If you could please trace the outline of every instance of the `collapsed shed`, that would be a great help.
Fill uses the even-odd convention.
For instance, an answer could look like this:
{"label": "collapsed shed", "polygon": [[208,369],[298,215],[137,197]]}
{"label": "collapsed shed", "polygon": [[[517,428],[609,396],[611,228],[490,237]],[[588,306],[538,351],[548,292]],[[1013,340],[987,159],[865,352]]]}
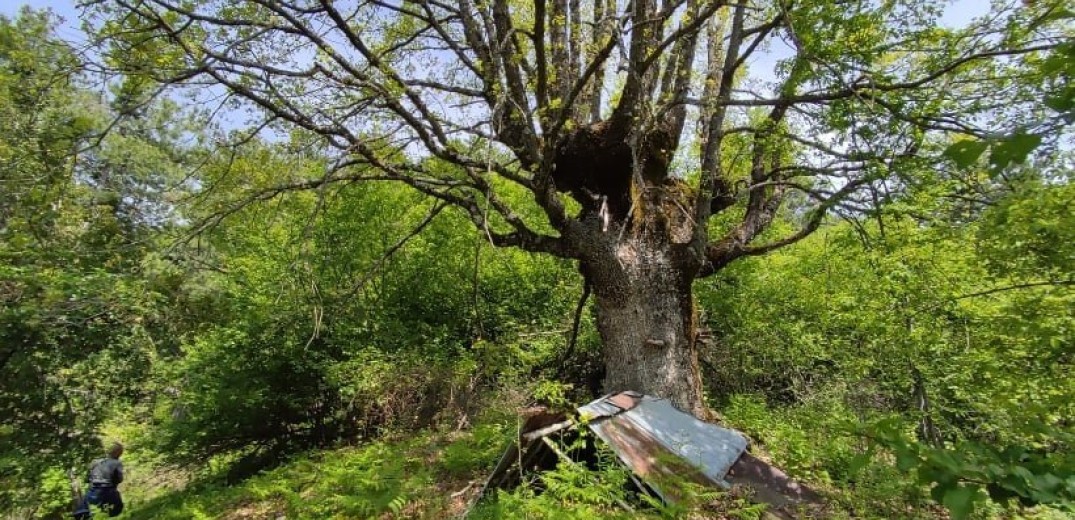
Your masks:
{"label": "collapsed shed", "polygon": [[555,468],[561,460],[576,463],[594,461],[596,446],[564,441],[578,436],[580,429],[588,429],[596,440],[610,448],[620,463],[630,470],[632,483],[637,491],[652,494],[668,504],[680,501],[682,490],[672,482],[687,482],[717,489],[748,488],[754,501],[769,505],[768,513],[778,518],[795,518],[795,511],[802,506],[817,505],[821,500],[815,492],[794,481],[783,472],[747,452],[748,440],[740,432],[705,422],[677,409],[666,400],[633,392],[609,394],[577,409],[578,420],[542,410],[529,416],[523,424],[518,441],[507,449],[483,486],[479,500],[498,489],[510,490],[519,485],[526,475]]}

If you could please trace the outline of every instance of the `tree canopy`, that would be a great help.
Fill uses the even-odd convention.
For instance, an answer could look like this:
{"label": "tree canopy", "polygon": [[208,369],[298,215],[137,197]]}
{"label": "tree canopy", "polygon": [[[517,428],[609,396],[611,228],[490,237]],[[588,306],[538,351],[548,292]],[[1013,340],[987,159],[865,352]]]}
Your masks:
{"label": "tree canopy", "polygon": [[[283,178],[237,203],[295,189],[372,179],[394,180],[458,207],[497,244],[569,257],[584,255],[583,219],[604,211],[616,220],[642,208],[633,193],[670,176],[687,179],[693,189],[683,208],[707,274],[742,256],[760,254],[799,240],[817,228],[829,210],[862,209],[914,179],[915,169],[935,162],[943,150],[961,160],[1008,135],[991,153],[999,167],[1023,160],[1070,108],[1070,86],[1049,74],[1070,52],[1061,2],[1005,3],[993,14],[956,29],[935,24],[944,2],[669,1],[597,2],[564,1],[420,2],[186,2],[120,0],[93,3],[100,34],[124,72],[174,84],[209,87],[205,97],[230,108],[251,107],[244,129],[299,128],[320,136],[334,160],[325,171],[303,179]],[[795,201],[800,229],[758,241],[785,201]],[[528,190],[545,218],[529,220],[504,193],[512,184]],[[763,51],[778,62],[771,72],[751,64]],[[575,216],[556,192],[569,192],[584,211]],[[734,208],[739,215],[709,226],[710,218]],[[1067,108],[1059,115],[1042,105],[1045,98]],[[435,168],[432,158],[452,166]]]}

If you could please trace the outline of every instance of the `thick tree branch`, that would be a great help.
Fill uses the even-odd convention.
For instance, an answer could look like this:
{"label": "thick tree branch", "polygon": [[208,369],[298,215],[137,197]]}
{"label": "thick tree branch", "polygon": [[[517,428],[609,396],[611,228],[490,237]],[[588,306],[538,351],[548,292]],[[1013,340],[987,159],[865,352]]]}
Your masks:
{"label": "thick tree branch", "polygon": [[[800,104],[825,103],[855,97],[865,100],[876,101],[878,94],[921,88],[943,77],[958,68],[974,61],[992,58],[1016,56],[1056,49],[1058,44],[1049,44],[1017,49],[1003,49],[977,53],[957,59],[934,71],[914,80],[892,83],[879,83],[868,80],[830,91],[810,93],[784,97],[757,99],[721,99],[717,103],[722,106],[733,106],[748,107],[771,106],[783,104]],[[705,100],[685,99],[684,103],[705,107]]]}
{"label": "thick tree branch", "polygon": [[701,125],[703,134],[699,187],[694,209],[695,239],[698,244],[705,244],[708,240],[706,225],[714,210],[718,211],[731,205],[729,183],[726,178],[720,156],[726,134],[722,132],[728,109],[718,101],[730,97],[735,81],[734,74],[740,46],[743,41],[745,6],[740,3],[733,10],[727,49],[721,47],[724,37],[726,21],[720,17],[713,19],[708,30],[709,48],[705,89],[707,103],[703,108]]}
{"label": "thick tree branch", "polygon": [[812,211],[804,226],[794,233],[781,239],[758,245],[750,245],[750,241],[754,239],[759,231],[758,223],[746,222],[720,240],[707,246],[706,251],[707,262],[698,273],[698,277],[705,277],[715,273],[740,257],[761,255],[795,243],[807,237],[819,228],[829,210],[871,180],[866,178],[860,178],[849,182]]}

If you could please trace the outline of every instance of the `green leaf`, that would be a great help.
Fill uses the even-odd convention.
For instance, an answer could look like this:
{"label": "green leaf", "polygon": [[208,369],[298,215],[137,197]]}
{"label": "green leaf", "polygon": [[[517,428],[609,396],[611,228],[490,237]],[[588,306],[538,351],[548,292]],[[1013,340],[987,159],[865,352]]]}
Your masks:
{"label": "green leaf", "polygon": [[1035,134],[1017,133],[993,146],[990,157],[990,162],[996,169],[1002,169],[1014,164],[1020,164],[1024,162],[1031,152],[1041,144],[1042,137]]}
{"label": "green leaf", "polygon": [[1046,23],[1062,21],[1068,19],[1075,18],[1075,12],[1064,8],[1060,8],[1052,11],[1039,19],[1035,23],[1031,24],[1030,29],[1035,29]]}
{"label": "green leaf", "polygon": [[964,140],[952,144],[944,151],[943,155],[954,161],[960,168],[967,168],[974,164],[987,149],[988,143],[981,141]]}
{"label": "green leaf", "polygon": [[1075,107],[1075,97],[1067,93],[1063,93],[1069,95],[1056,95],[1048,97],[1044,100],[1044,104],[1049,108],[1059,112],[1065,112],[1069,110],[1073,107]]}
{"label": "green leaf", "polygon": [[1056,75],[1063,71],[1067,70],[1071,67],[1070,60],[1075,54],[1075,44],[1068,43],[1057,46],[1049,56],[1042,63],[1042,71],[1048,75]]}
{"label": "green leaf", "polygon": [[920,462],[917,453],[909,449],[897,447],[895,451],[896,459],[896,465],[899,470],[905,472],[910,470],[917,466]]}
{"label": "green leaf", "polygon": [[1051,109],[1062,114],[1075,110],[1075,86],[1069,86],[1061,91],[1044,99],[1044,104]]}
{"label": "green leaf", "polygon": [[977,486],[970,485],[953,487],[945,491],[942,502],[945,507],[949,510],[953,520],[962,520],[968,517],[973,510],[974,502],[978,495],[979,490]]}
{"label": "green leaf", "polygon": [[1049,21],[1056,21],[1075,18],[1075,11],[1067,9],[1062,8],[1054,11],[1044,17],[1044,20]]}
{"label": "green leaf", "polygon": [[931,498],[935,501],[939,503],[943,503],[946,495],[950,490],[954,489],[952,483],[938,483],[930,489],[930,494]]}
{"label": "green leaf", "polygon": [[855,455],[850,461],[848,465],[848,473],[852,475],[858,474],[873,458],[873,450],[871,449],[863,453]]}

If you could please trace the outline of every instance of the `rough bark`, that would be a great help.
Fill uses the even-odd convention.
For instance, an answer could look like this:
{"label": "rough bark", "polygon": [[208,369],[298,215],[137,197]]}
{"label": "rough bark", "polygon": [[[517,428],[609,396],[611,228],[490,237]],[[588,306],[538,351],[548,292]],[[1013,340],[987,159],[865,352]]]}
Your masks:
{"label": "rough bark", "polygon": [[[669,399],[684,411],[703,417],[705,412],[696,346],[696,313],[690,288],[701,263],[702,252],[697,248],[690,213],[693,192],[678,179],[668,177],[661,130],[642,137],[653,146],[643,146],[644,154],[634,158],[625,142],[628,135],[603,122],[575,132],[562,144],[556,170],[557,189],[571,193],[583,206],[579,219],[585,223],[581,235],[574,237],[572,246],[581,253],[581,270],[594,294],[606,370],[605,391],[632,390]],[[642,169],[633,168],[635,160],[642,161]]]}
{"label": "rough bark", "polygon": [[679,408],[700,417],[704,416],[705,410],[696,345],[696,316],[690,286],[690,278],[668,248],[654,247],[643,240],[626,240],[617,247],[615,258],[624,265],[589,265],[587,272],[596,297],[597,324],[603,343],[602,353],[606,369],[605,390],[609,392],[631,390],[669,399]]}

